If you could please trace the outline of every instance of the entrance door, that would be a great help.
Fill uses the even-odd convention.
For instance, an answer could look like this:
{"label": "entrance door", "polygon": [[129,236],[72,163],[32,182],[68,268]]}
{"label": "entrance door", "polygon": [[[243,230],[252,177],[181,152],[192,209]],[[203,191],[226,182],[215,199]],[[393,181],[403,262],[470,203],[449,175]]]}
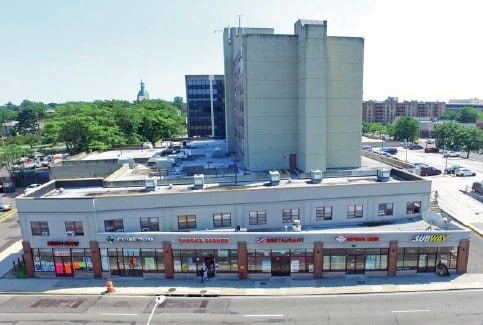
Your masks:
{"label": "entrance door", "polygon": [[56,277],[57,276],[71,277],[75,274],[73,274],[73,269],[72,262],[70,256],[55,256],[54,259]]}
{"label": "entrance door", "polygon": [[436,254],[428,253],[430,254],[419,254],[418,263],[418,273],[433,272],[435,272],[436,264]]}
{"label": "entrance door", "polygon": [[348,255],[346,258],[346,274],[364,274],[365,272],[365,255]]}
{"label": "entrance door", "polygon": [[274,276],[290,276],[290,257],[288,256],[277,256],[271,258],[271,275]]}

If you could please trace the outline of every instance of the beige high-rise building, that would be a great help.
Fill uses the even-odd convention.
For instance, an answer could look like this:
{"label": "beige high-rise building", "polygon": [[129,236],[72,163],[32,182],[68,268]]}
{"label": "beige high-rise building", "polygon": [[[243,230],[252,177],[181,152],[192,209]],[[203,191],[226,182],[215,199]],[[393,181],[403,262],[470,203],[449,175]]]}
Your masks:
{"label": "beige high-rise building", "polygon": [[327,21],[299,20],[294,24],[294,35],[275,34],[272,28],[225,28],[224,33],[225,94],[227,138],[227,151],[236,153],[237,158],[247,170],[258,171],[276,169],[297,169],[307,172],[313,169],[352,168],[360,167],[360,154],[361,136],[364,40],[360,38],[327,36]]}

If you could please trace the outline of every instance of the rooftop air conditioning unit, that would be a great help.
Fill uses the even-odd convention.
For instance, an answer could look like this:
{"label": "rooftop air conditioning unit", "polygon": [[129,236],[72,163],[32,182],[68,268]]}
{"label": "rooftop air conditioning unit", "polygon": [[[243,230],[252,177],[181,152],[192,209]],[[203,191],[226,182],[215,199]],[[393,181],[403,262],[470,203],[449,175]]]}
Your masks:
{"label": "rooftop air conditioning unit", "polygon": [[269,171],[269,175],[270,183],[271,186],[276,186],[280,184],[280,173],[277,171]]}
{"label": "rooftop air conditioning unit", "polygon": [[151,230],[148,228],[142,228],[142,232],[148,232]]}
{"label": "rooftop air conditioning unit", "polygon": [[49,236],[49,232],[42,232],[42,236]]}
{"label": "rooftop air conditioning unit", "polygon": [[192,177],[194,177],[194,189],[202,189],[204,186],[204,174],[196,174]]}
{"label": "rooftop air conditioning unit", "polygon": [[377,172],[377,182],[388,182],[390,178],[390,170],[388,169],[378,169]]}
{"label": "rooftop air conditioning unit", "polygon": [[66,234],[68,237],[72,237],[75,236],[75,231],[67,231]]}
{"label": "rooftop air conditioning unit", "polygon": [[319,170],[312,170],[310,171],[311,183],[314,184],[320,184],[322,180],[322,172]]}
{"label": "rooftop air conditioning unit", "polygon": [[154,178],[146,178],[145,181],[145,187],[146,191],[150,192],[151,191],[155,191],[156,187],[156,179]]}

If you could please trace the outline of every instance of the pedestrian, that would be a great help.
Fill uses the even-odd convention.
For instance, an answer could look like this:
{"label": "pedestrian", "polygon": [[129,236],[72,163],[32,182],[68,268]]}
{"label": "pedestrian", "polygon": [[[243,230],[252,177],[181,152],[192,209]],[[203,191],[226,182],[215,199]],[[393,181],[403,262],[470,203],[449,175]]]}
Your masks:
{"label": "pedestrian", "polygon": [[207,274],[208,274],[208,270],[209,269],[205,268],[203,270],[203,278],[204,280],[209,281]]}
{"label": "pedestrian", "polygon": [[438,202],[438,198],[439,194],[437,190],[436,190],[434,194],[434,198],[435,202]]}
{"label": "pedestrian", "polygon": [[198,271],[198,275],[199,275],[201,279],[201,283],[205,282],[204,281],[205,273],[205,271],[203,267]]}

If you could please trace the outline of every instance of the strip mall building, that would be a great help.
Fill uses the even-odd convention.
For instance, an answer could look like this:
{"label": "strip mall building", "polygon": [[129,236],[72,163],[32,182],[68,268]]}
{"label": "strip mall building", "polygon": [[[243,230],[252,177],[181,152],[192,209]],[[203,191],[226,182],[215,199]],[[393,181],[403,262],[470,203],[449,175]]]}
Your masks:
{"label": "strip mall building", "polygon": [[108,186],[103,179],[58,180],[47,183],[28,194],[16,199],[28,275],[38,277],[196,277],[198,269],[210,265],[215,267],[217,277],[246,278],[265,278],[274,276],[307,277],[328,277],[352,274],[393,276],[435,271],[437,263],[441,260],[452,272],[465,273],[468,263],[470,231],[450,222],[439,221],[431,226],[422,219],[423,212],[429,209],[431,182],[397,169],[387,170],[391,175],[383,182],[378,175],[380,171],[358,169],[330,177],[326,172],[321,183],[313,179],[285,179],[262,182],[251,182],[226,185],[205,182],[203,175],[196,175],[193,184],[144,186]]}

